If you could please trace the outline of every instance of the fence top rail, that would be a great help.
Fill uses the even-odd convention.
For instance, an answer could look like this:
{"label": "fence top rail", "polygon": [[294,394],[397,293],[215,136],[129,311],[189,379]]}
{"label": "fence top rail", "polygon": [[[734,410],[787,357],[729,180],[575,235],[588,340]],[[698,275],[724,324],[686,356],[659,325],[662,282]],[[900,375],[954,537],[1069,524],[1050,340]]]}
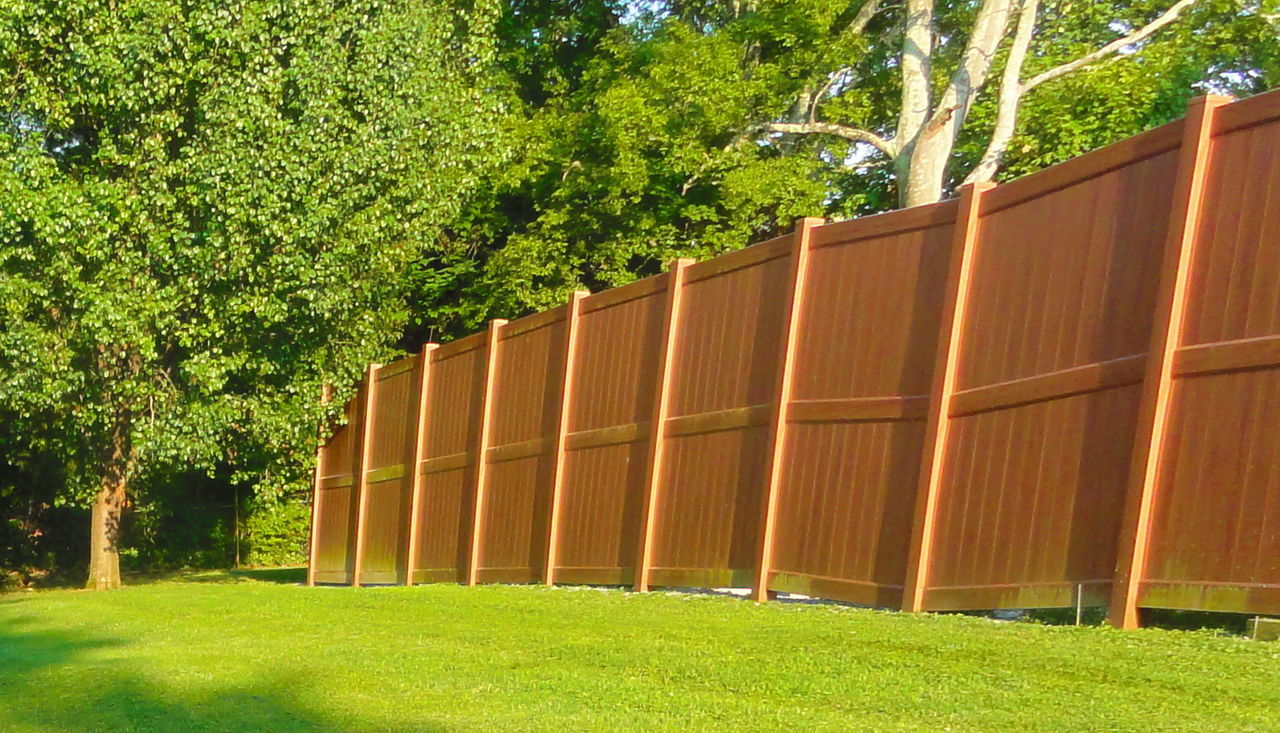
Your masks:
{"label": "fence top rail", "polygon": [[485,346],[487,342],[486,331],[481,331],[442,345],[432,352],[432,363],[438,363],[448,359]]}
{"label": "fence top rail", "polygon": [[1215,137],[1265,123],[1280,118],[1280,90],[1256,95],[1221,107],[1215,112],[1210,133]]}
{"label": "fence top rail", "polygon": [[791,250],[792,232],[739,250],[729,252],[707,260],[689,265],[686,276],[686,284],[708,279],[789,255]]}
{"label": "fence top rail", "polygon": [[601,310],[645,297],[665,290],[668,282],[668,276],[665,272],[623,285],[588,295],[582,300],[580,313],[584,314]]}
{"label": "fence top rail", "polygon": [[410,354],[377,369],[375,378],[379,381],[384,381],[390,378],[411,370],[417,366],[418,358],[418,354]]}
{"label": "fence top rail", "polygon": [[[985,216],[1118,169],[1177,149],[1180,144],[1185,120],[1179,119],[996,187],[982,197],[980,215]],[[814,249],[905,233],[955,223],[958,210],[958,198],[819,226],[813,231]],[[793,232],[689,265],[686,284],[708,279],[789,255]],[[1221,135],[1280,119],[1280,91],[1265,93],[1224,106],[1215,116],[1213,135]],[[580,313],[587,314],[665,291],[669,282],[667,272],[589,295],[582,301]],[[515,320],[500,329],[499,339],[506,339],[553,324],[567,318],[567,306],[563,305]],[[442,361],[485,345],[483,331],[446,343],[433,352],[432,362]],[[386,378],[412,366],[413,354],[383,368],[379,376]]]}
{"label": "fence top rail", "polygon": [[567,317],[568,308],[566,304],[562,304],[553,308],[514,320],[501,327],[499,334],[499,340],[505,340],[550,326],[563,320]]}
{"label": "fence top rail", "polygon": [[1177,149],[1181,142],[1185,120],[1181,119],[1166,124],[996,187],[983,196],[979,214],[985,216],[1140,161]]}
{"label": "fence top rail", "polygon": [[958,199],[949,199],[940,202],[823,225],[814,229],[812,245],[814,249],[841,244],[846,244],[905,233],[954,223],[958,210]]}

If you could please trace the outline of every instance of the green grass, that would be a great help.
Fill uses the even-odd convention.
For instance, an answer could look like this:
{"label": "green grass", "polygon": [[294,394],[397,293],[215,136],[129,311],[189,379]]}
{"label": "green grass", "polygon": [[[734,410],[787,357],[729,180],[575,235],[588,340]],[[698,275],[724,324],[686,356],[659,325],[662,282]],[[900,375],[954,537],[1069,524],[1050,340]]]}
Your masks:
{"label": "green grass", "polygon": [[188,575],[109,593],[54,591],[0,596],[0,730],[128,731],[133,730],[509,730],[716,729],[1130,731],[1280,730],[1280,645],[1185,631],[1120,632],[1098,627],[1054,627],[951,615],[909,615],[825,605],[759,604],[724,597],[537,587],[308,588],[272,581],[296,579],[296,573]]}

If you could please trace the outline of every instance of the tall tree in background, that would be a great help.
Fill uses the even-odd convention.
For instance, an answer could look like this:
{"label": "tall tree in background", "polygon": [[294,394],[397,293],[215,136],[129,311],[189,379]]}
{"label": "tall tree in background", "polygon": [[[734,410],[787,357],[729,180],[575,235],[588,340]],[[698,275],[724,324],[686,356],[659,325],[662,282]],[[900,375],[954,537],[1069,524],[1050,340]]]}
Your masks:
{"label": "tall tree in background", "polygon": [[62,458],[75,499],[92,504],[89,588],[119,585],[118,543],[121,514],[138,479],[168,466],[233,467],[256,478],[265,493],[297,478],[313,448],[320,384],[333,382],[344,400],[362,365],[385,353],[404,324],[405,267],[429,247],[494,156],[498,114],[487,94],[494,8],[484,3],[288,0],[190,3],[173,0],[15,0],[0,11],[0,302],[0,405],[37,429],[40,449]]}
{"label": "tall tree in background", "polygon": [[[882,112],[875,128],[821,118],[824,106],[859,89],[858,58],[827,77],[827,81],[801,101],[804,119],[768,122],[762,128],[780,134],[833,136],[870,146],[893,162],[900,205],[910,206],[933,202],[943,196],[955,147],[972,108],[1002,62],[994,127],[980,159],[964,178],[967,182],[991,180],[1012,139],[1023,98],[1037,87],[1111,59],[1139,54],[1145,41],[1184,18],[1200,0],[1178,0],[1154,9],[1149,2],[1091,4],[1032,0],[982,0],[980,4],[945,7],[932,0],[907,0],[889,34],[880,31],[876,42],[891,44],[901,92],[891,123]],[[895,8],[879,0],[864,0],[840,33],[862,34],[871,31],[874,18]],[[1077,46],[1062,58],[1066,45]],[[1077,43],[1063,44],[1064,37]]]}
{"label": "tall tree in background", "polygon": [[508,3],[502,53],[511,82],[512,163],[495,173],[463,220],[417,267],[414,340],[467,333],[492,316],[513,316],[552,306],[577,287],[608,288],[656,272],[671,256],[707,256],[780,234],[799,216],[850,217],[938,199],[963,181],[1025,174],[1181,116],[1189,97],[1208,91],[1249,94],[1277,83],[1277,32],[1263,8],[1227,0],[1124,0],[1086,3],[1073,0],[988,0],[904,5],[873,0],[657,0],[627,5],[606,0],[576,0],[572,3]]}

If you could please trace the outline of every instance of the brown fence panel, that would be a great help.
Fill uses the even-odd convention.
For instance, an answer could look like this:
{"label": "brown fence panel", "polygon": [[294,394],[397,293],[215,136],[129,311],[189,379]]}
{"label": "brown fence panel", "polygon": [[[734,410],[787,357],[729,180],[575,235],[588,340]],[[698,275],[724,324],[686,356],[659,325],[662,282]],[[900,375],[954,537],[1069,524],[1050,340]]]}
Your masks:
{"label": "brown fence panel", "polygon": [[[1280,93],[1237,103],[1202,99],[1179,121],[1001,187],[968,186],[957,200],[825,227],[809,220],[794,234],[697,264],[679,260],[670,273],[595,295],[425,352],[431,368],[419,371],[415,356],[371,372],[373,382],[347,406],[347,424],[317,453],[312,579],[321,582],[392,582],[414,567],[411,580],[625,583],[677,586],[752,586],[875,604],[934,610],[1056,606],[1113,599],[1113,622],[1133,626],[1140,606],[1280,614],[1280,139]],[[420,374],[430,374],[428,397],[419,395]],[[414,515],[412,477],[420,479]]]}
{"label": "brown fence panel", "polygon": [[452,342],[431,352],[431,398],[428,402],[422,461],[418,468],[421,472],[421,494],[419,501],[417,556],[415,560],[415,583],[462,580],[468,558],[474,493],[475,451],[483,391],[486,351],[485,334],[480,333]]}
{"label": "brown fence panel", "polygon": [[316,537],[314,581],[324,583],[350,583],[354,557],[352,542],[354,536],[356,503],[355,484],[355,473],[358,456],[362,409],[361,401],[358,397],[348,402],[344,409],[345,424],[335,430],[332,436],[318,453],[318,475],[315,512]]}
{"label": "brown fence panel", "polygon": [[1139,588],[1139,606],[1273,614],[1280,613],[1280,96],[1272,94],[1222,107],[1216,112],[1199,224],[1196,229],[1183,331],[1173,361],[1173,389],[1167,436],[1160,454],[1148,558]]}
{"label": "brown fence panel", "polygon": [[685,586],[751,586],[758,541],[762,477],[767,449],[769,411],[776,385],[784,298],[790,283],[788,260],[792,240],[790,235],[688,267],[675,347],[669,419],[664,430],[666,442],[662,482],[656,499],[650,582],[654,585]]}
{"label": "brown fence panel", "polygon": [[500,326],[489,444],[485,450],[488,464],[477,576],[478,582],[533,582],[540,578],[545,561],[550,492],[554,466],[553,448],[559,408],[560,375],[564,368],[566,307],[562,306]]}
{"label": "brown fence panel", "polygon": [[1182,123],[1174,123],[988,192],[982,198],[957,365],[955,391],[946,413],[949,421],[923,606],[935,609],[1070,606],[1081,592],[1086,600],[1105,600],[1115,565],[1115,540],[1125,499],[1132,439],[1164,243]]}
{"label": "brown fence panel", "polygon": [[418,401],[417,355],[380,367],[375,373],[376,388],[369,413],[370,425],[369,464],[364,467],[366,486],[361,583],[389,583],[401,581],[405,572],[412,478],[410,470]]}
{"label": "brown fence panel", "polygon": [[665,295],[669,276],[661,275],[590,296],[582,301],[566,448],[567,454],[560,510],[557,580],[569,583],[630,584],[633,580],[642,507],[650,417],[652,411]]}
{"label": "brown fence panel", "polygon": [[943,286],[956,212],[956,202],[951,202],[821,227],[815,231],[801,308],[790,417],[776,521],[773,572],[768,588],[876,605],[898,605],[902,589]]}

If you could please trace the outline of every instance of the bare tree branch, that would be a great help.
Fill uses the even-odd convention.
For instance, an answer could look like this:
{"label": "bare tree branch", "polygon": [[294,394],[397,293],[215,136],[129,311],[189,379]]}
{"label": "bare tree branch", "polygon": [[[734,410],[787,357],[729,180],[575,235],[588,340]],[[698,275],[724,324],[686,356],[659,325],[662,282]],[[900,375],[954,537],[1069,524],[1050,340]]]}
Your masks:
{"label": "bare tree branch", "polygon": [[842,33],[857,35],[862,33],[873,18],[881,8],[880,0],[867,0],[862,6],[849,24]]}
{"label": "bare tree branch", "polygon": [[1038,0],[1024,0],[1003,77],[992,136],[979,162],[965,179],[965,183],[990,181],[998,168],[1012,138],[1021,101],[1026,93],[1040,84],[1073,72],[1148,37],[1176,20],[1184,10],[1195,4],[1199,0],[1180,0],[1151,22],[1129,34],[1114,40],[1090,53],[1041,73],[1024,82],[1020,81],[1022,68],[1028,55],[1038,11]]}
{"label": "bare tree branch", "polygon": [[1022,83],[1022,89],[1024,93],[1045,82],[1055,79],[1089,65],[1126,47],[1143,40],[1176,20],[1183,11],[1196,4],[1199,0],[1180,0],[1148,24],[1091,52],[1072,61],[1065,63],[1041,73]]}
{"label": "bare tree branch", "polygon": [[965,179],[964,183],[985,182],[991,180],[997,170],[1014,132],[1018,109],[1024,91],[1020,79],[1022,70],[1034,33],[1034,28],[1038,12],[1038,0],[1023,0],[1013,41],[1008,56],[1002,78],[996,118],[992,135],[980,161]]}
{"label": "bare tree branch", "polygon": [[1006,34],[1012,4],[1011,0],[985,0],[974,22],[973,29],[960,63],[953,73],[949,83],[938,101],[938,107],[929,121],[929,129],[933,130],[950,123],[954,131],[962,124],[978,91],[982,88],[989,73],[999,46]]}
{"label": "bare tree branch", "polygon": [[786,134],[826,134],[842,138],[850,141],[867,143],[872,145],[890,157],[896,157],[897,151],[894,142],[869,131],[834,123],[818,122],[788,123],[774,122],[761,125],[760,129],[771,132]]}
{"label": "bare tree branch", "polygon": [[824,83],[815,94],[810,97],[806,118],[810,122],[814,122],[816,118],[816,114],[818,105],[823,96],[827,93],[837,80],[843,78],[846,73],[852,73],[852,67],[845,66],[830,74]]}

